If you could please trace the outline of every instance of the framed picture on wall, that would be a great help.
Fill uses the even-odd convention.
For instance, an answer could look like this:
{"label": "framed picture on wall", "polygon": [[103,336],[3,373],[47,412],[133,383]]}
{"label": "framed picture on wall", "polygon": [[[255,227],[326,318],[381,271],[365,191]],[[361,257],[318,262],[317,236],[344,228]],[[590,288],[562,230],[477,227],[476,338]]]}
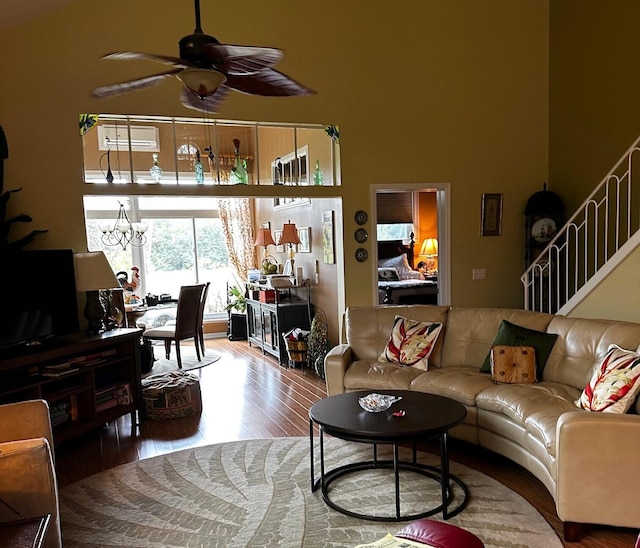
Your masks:
{"label": "framed picture on wall", "polygon": [[484,193],[482,196],[481,219],[481,236],[497,236],[501,235],[502,209],[502,194],[490,194]]}
{"label": "framed picture on wall", "polygon": [[311,231],[310,227],[302,227],[298,229],[298,234],[300,241],[297,247],[298,247],[297,252],[300,253],[311,253]]}
{"label": "framed picture on wall", "polygon": [[335,264],[334,241],[334,214],[333,209],[322,213],[321,223],[322,229],[322,246],[323,260],[325,264]]}
{"label": "framed picture on wall", "polygon": [[284,252],[284,245],[279,244],[282,234],[282,230],[273,230],[273,238],[276,244],[275,251],[278,252]]}

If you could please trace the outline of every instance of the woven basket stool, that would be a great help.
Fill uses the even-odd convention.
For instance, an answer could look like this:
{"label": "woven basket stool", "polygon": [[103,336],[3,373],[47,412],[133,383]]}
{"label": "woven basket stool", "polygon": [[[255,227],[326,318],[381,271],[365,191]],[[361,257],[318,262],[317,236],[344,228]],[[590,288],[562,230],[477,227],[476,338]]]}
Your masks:
{"label": "woven basket stool", "polygon": [[145,415],[148,419],[157,420],[178,418],[200,414],[202,407],[200,384],[197,375],[179,370],[149,376],[142,380],[142,391],[145,408]]}

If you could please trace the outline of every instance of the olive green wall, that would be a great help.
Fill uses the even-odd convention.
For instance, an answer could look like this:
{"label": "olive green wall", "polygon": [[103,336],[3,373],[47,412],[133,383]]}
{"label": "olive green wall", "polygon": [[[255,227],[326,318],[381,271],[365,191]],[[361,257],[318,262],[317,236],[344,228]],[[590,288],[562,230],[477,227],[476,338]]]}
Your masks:
{"label": "olive green wall", "polygon": [[598,0],[564,0],[550,2],[550,120],[549,125],[550,189],[562,196],[571,214],[598,184],[640,134],[640,49],[638,45],[638,31],[640,27],[640,3],[626,0],[612,0],[605,3]]}
{"label": "olive green wall", "polygon": [[[550,189],[559,194],[572,214],[599,183],[640,134],[640,49],[638,45],[638,30],[640,26],[640,3],[623,0],[612,0],[605,3],[595,0],[564,0],[550,2],[550,83],[549,164]],[[569,315],[581,317],[596,317],[640,321],[639,307],[640,293],[637,282],[640,260],[637,249]]]}
{"label": "olive green wall", "polygon": [[[341,133],[343,223],[337,222],[338,238],[344,233],[345,304],[370,304],[375,281],[370,263],[356,263],[353,212],[369,208],[371,184],[451,183],[452,304],[522,306],[523,210],[527,199],[548,177],[548,1],[478,0],[410,0],[398,5],[382,0],[328,0],[317,7],[285,0],[202,3],[202,25],[205,31],[228,43],[271,45],[284,49],[287,55],[276,67],[319,92],[316,96],[296,98],[261,98],[231,93],[218,117],[225,119],[339,124]],[[146,62],[99,61],[101,54],[122,49],[178,55],[177,40],[193,31],[192,3],[161,0],[90,2],[78,0],[29,23],[0,33],[0,121],[8,136],[11,155],[5,169],[7,187],[24,186],[24,191],[10,199],[10,210],[29,212],[35,219],[33,226],[51,229],[36,246],[85,248],[82,205],[82,155],[76,115],[82,112],[195,116],[178,102],[179,83],[173,79],[151,89],[107,100],[93,100],[88,93],[95,87],[164,69]],[[504,193],[504,213],[502,237],[479,237],[481,193]],[[472,268],[486,268],[487,280],[471,282]],[[366,243],[372,255],[372,240]]]}

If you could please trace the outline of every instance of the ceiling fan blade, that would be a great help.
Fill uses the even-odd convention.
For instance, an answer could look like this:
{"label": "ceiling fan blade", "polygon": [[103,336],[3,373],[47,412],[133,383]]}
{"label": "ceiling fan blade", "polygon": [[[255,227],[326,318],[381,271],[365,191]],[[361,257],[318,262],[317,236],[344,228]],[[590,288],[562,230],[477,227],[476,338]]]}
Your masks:
{"label": "ceiling fan blade", "polygon": [[215,68],[228,75],[245,75],[254,74],[274,65],[283,58],[284,54],[282,50],[276,48],[253,46],[232,45],[224,44],[208,44],[204,47],[208,62],[209,60]]}
{"label": "ceiling fan blade", "polygon": [[196,66],[184,59],[176,57],[137,52],[125,51],[115,52],[104,55],[101,59],[112,60],[142,60],[155,62],[167,65],[173,65],[177,67],[187,68]]}
{"label": "ceiling fan blade", "polygon": [[316,93],[280,72],[271,68],[267,68],[254,75],[235,76],[229,75],[225,85],[243,93],[264,96],[290,96],[311,95]]}
{"label": "ceiling fan blade", "polygon": [[180,99],[182,104],[186,107],[203,112],[203,111],[215,113],[218,113],[221,105],[228,95],[229,95],[230,91],[225,85],[221,85],[214,94],[205,97],[201,97],[191,92],[185,88],[182,90]]}
{"label": "ceiling fan blade", "polygon": [[92,93],[92,97],[99,98],[109,97],[118,95],[155,86],[167,78],[182,72],[183,68],[179,68],[173,70],[129,81],[117,83],[96,88]]}

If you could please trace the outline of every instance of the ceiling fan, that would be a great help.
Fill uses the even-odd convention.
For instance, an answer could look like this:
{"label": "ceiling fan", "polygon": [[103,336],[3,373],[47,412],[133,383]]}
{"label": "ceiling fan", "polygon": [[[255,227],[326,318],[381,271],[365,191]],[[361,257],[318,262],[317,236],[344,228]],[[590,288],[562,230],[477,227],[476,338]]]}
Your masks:
{"label": "ceiling fan", "polygon": [[201,30],[200,7],[200,0],[194,0],[196,26],[193,34],[183,37],[179,42],[179,57],[175,57],[128,51],[107,54],[101,59],[124,60],[147,60],[171,66],[171,70],[132,80],[99,87],[92,92],[92,97],[105,98],[151,87],[174,75],[184,84],[180,100],[184,106],[200,111],[217,112],[227,95],[233,90],[243,93],[263,96],[294,96],[314,94],[314,92],[272,67],[284,56],[283,50],[267,47],[222,44],[214,37],[206,34]]}

